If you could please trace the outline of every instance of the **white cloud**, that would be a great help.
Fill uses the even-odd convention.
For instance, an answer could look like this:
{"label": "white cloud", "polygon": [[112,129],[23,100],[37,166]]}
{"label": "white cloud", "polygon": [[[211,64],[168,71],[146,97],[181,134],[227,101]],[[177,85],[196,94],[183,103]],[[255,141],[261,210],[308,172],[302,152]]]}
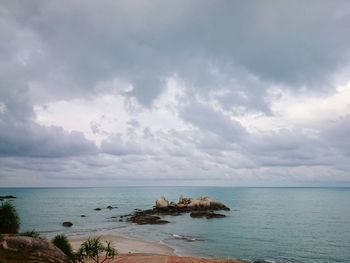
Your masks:
{"label": "white cloud", "polygon": [[288,93],[282,94],[282,98],[271,105],[276,115],[280,115],[283,118],[295,123],[307,126],[307,123],[314,123],[340,118],[350,113],[350,82],[346,85],[337,87],[334,93],[316,96],[305,94],[292,94]]}

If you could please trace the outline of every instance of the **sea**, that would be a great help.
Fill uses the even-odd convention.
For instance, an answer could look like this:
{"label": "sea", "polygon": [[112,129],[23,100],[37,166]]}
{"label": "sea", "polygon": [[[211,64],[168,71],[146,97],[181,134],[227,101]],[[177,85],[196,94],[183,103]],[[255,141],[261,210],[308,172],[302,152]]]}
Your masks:
{"label": "sea", "polygon": [[[14,195],[18,198],[12,201],[18,211],[21,221],[21,231],[35,230],[48,239],[58,234],[65,234],[70,237],[85,237],[92,235],[115,234],[163,243],[174,248],[179,255],[187,255],[207,257],[236,258],[251,261],[263,259],[269,262],[301,262],[305,263],[314,262],[350,262],[350,188],[246,188],[224,187],[108,187],[106,188],[0,188],[0,195]],[[137,225],[126,222],[119,222],[119,216],[131,213],[136,209],[151,209],[158,196],[165,196],[168,200],[177,201],[180,195],[188,197],[210,196],[222,202],[231,208],[231,211],[223,212],[227,217],[214,219],[192,218],[187,214],[176,216],[164,216],[171,223],[163,225]],[[74,225],[68,229],[61,225],[65,221],[71,221]],[[108,205],[116,208],[107,209]],[[102,208],[95,212],[94,208]]]}

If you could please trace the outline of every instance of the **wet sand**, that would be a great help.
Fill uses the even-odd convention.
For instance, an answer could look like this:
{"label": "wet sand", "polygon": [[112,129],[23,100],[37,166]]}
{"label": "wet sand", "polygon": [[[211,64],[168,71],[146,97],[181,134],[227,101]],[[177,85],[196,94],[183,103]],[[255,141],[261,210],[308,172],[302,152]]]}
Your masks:
{"label": "wet sand", "polygon": [[[160,243],[149,241],[131,238],[117,235],[104,235],[102,236],[93,236],[96,237],[100,237],[101,241],[106,241],[111,242],[111,245],[117,250],[119,254],[130,254],[130,253],[134,254],[139,253],[143,254],[148,253],[146,254],[167,255],[176,255],[174,249],[166,245]],[[70,241],[72,246],[74,250],[77,250],[80,246],[87,238],[71,238]]]}
{"label": "wet sand", "polygon": [[[100,237],[101,241],[106,241],[111,242],[112,246],[117,250],[118,254],[114,259],[109,261],[109,263],[181,263],[243,263],[244,261],[237,260],[233,259],[212,259],[192,257],[184,257],[176,255],[174,249],[164,244],[143,240],[137,239],[116,235],[104,235],[102,236],[93,236],[96,237]],[[87,238],[71,238],[70,241],[72,246],[74,250],[77,250],[80,246]]]}

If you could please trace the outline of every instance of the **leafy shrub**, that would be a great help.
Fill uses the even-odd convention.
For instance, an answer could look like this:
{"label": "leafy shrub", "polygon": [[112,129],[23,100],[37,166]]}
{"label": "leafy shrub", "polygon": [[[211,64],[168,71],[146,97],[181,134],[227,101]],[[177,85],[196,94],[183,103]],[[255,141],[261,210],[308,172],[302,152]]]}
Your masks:
{"label": "leafy shrub", "polygon": [[19,229],[20,221],[16,210],[13,204],[8,201],[6,201],[1,203],[0,210],[0,233],[13,234],[17,234]]}
{"label": "leafy shrub", "polygon": [[90,238],[82,244],[76,255],[76,261],[82,263],[86,259],[90,259],[97,263],[102,263],[106,261],[107,260],[112,259],[117,255],[117,251],[112,247],[111,246],[110,242],[106,242],[106,246],[101,242],[99,238]]}
{"label": "leafy shrub", "polygon": [[61,235],[57,235],[53,238],[52,243],[57,247],[69,258],[73,260],[74,258],[74,254],[71,246],[66,236],[62,234]]}
{"label": "leafy shrub", "polygon": [[28,231],[22,232],[18,235],[22,236],[26,236],[34,238],[40,238],[40,235],[37,231],[33,230],[32,231]]}

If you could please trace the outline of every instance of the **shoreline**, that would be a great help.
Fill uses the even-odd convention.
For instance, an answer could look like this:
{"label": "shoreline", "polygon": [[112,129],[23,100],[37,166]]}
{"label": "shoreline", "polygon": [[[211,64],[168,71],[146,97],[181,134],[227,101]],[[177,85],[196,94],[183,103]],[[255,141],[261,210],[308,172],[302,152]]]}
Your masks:
{"label": "shoreline", "polygon": [[[99,237],[101,241],[106,241],[111,242],[113,247],[117,246],[117,253],[115,257],[107,261],[111,263],[247,263],[249,262],[236,259],[227,258],[227,259],[195,257],[181,256],[176,255],[173,249],[162,244],[158,243],[121,237],[121,236],[106,235]],[[62,251],[47,240],[35,237],[21,236],[14,235],[5,237],[0,244],[0,262],[3,258],[7,262],[58,262],[63,263],[69,261],[67,256]],[[70,239],[74,252],[80,247],[80,244],[86,240],[86,238],[80,238],[78,239]],[[89,258],[83,261],[87,263],[98,262],[94,258]],[[104,257],[103,253],[100,257]]]}
{"label": "shoreline", "polygon": [[[115,258],[109,261],[112,263],[144,263],[246,263],[248,262],[232,258],[208,258],[201,256],[196,256],[180,255],[175,252],[175,249],[160,242],[149,241],[140,239],[127,237],[115,234],[106,234],[104,235],[91,235],[90,237],[99,237],[101,241],[111,242],[112,247],[116,249],[118,254]],[[88,239],[89,237],[82,237],[76,238],[69,238],[69,242],[70,242],[74,251],[76,251],[84,241]]]}
{"label": "shoreline", "polygon": [[76,251],[84,241],[85,241],[90,237],[95,237],[93,238],[99,237],[101,241],[106,242],[104,241],[110,242],[113,247],[117,250],[118,254],[146,254],[151,255],[174,256],[183,256],[176,253],[175,249],[163,243],[159,242],[150,241],[139,238],[128,237],[124,235],[116,234],[105,234],[99,235],[93,234],[95,235],[80,237],[68,237],[73,249]]}

